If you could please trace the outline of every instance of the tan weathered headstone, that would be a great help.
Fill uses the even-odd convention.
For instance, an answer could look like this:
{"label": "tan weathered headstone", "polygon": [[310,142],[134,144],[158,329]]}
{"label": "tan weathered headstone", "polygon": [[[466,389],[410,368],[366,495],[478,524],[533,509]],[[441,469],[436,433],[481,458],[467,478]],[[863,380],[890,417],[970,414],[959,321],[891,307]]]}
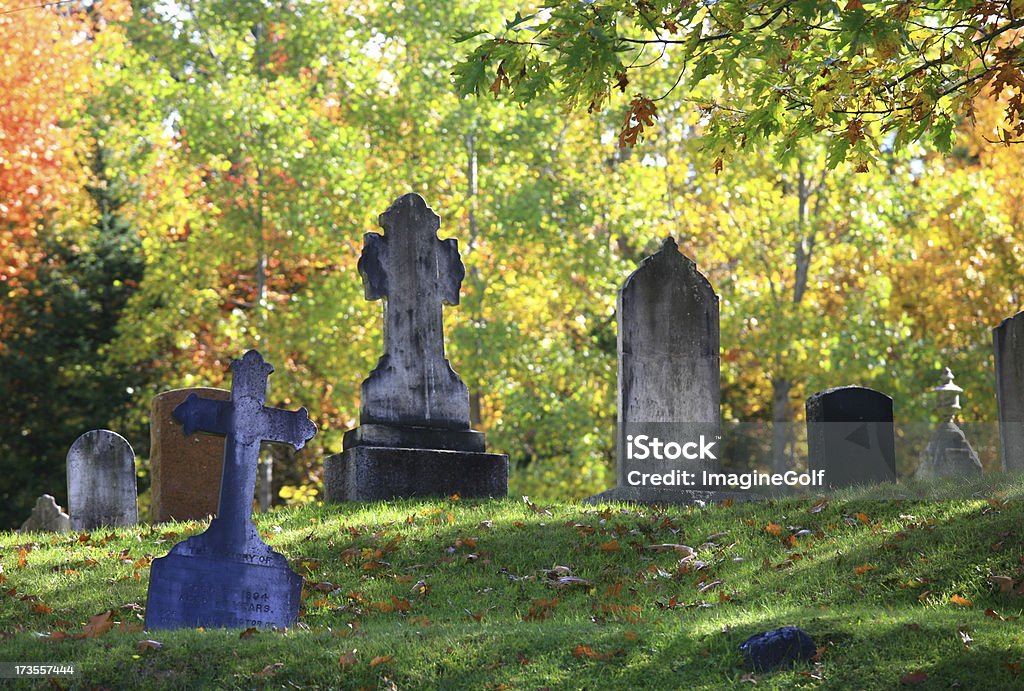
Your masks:
{"label": "tan weathered headstone", "polygon": [[224,455],[224,437],[200,432],[185,436],[182,425],[172,417],[172,411],[192,393],[202,398],[216,400],[230,400],[230,390],[200,387],[172,390],[160,394],[153,398],[151,416],[151,517],[153,522],[175,520],[202,519],[217,512]]}

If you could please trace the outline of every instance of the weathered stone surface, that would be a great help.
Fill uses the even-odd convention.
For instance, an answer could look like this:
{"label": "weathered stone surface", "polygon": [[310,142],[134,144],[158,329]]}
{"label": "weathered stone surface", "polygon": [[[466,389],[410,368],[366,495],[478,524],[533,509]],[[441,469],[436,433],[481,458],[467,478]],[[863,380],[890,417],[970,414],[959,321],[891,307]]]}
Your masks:
{"label": "weathered stone surface", "polygon": [[66,457],[69,511],[72,529],[76,531],[88,531],[101,526],[117,527],[135,525],[138,521],[135,455],[129,443],[121,435],[109,430],[92,430],[82,435],[73,443]]}
{"label": "weathered stone surface", "polygon": [[224,453],[224,437],[200,432],[184,436],[181,425],[174,420],[172,411],[193,393],[203,399],[226,400],[230,399],[230,391],[217,388],[188,388],[168,391],[157,395],[152,401],[151,424],[151,521],[156,522],[175,520],[203,519],[217,512]]}
{"label": "weathered stone surface", "polygon": [[[633,472],[664,474],[678,470],[692,472],[699,481],[702,471],[718,471],[720,466],[714,448],[720,436],[720,350],[718,297],[707,278],[699,272],[694,262],[680,253],[671,236],[627,278],[618,294],[617,307],[618,331],[618,374],[617,487],[594,498],[659,503],[675,492],[683,502],[690,500],[712,501],[723,493],[701,491],[701,485],[669,490],[632,483]],[[633,442],[651,444],[655,439],[665,444],[698,444],[693,448],[711,447],[711,452],[692,458],[632,454]]]}
{"label": "weathered stone surface", "polygon": [[384,353],[370,376],[363,382],[359,426],[344,435],[343,452],[325,460],[324,477],[327,501],[369,500],[419,496],[505,496],[507,492],[507,456],[486,453],[485,434],[470,429],[469,391],[444,357],[442,304],[456,305],[465,273],[455,239],[438,240],[439,218],[418,194],[408,194],[395,201],[379,220],[385,234],[366,233],[359,265],[367,300],[384,299]]}
{"label": "weathered stone surface", "polygon": [[368,501],[412,497],[444,497],[457,493],[463,498],[504,497],[507,493],[508,457],[501,454],[478,453],[427,449],[384,448],[362,446],[349,449],[325,459],[325,492],[327,501]]}
{"label": "weathered stone surface", "polygon": [[316,427],[309,419],[305,408],[292,412],[264,406],[267,376],[274,370],[257,351],[248,351],[243,358],[232,363],[233,381],[230,401],[203,399],[193,393],[174,410],[174,417],[182,422],[185,435],[200,430],[226,436],[220,499],[217,515],[205,532],[175,545],[167,556],[154,560],[151,570],[146,617],[146,628],[217,627],[285,627],[293,625],[298,615],[302,578],[291,570],[285,557],[273,551],[261,538],[251,517],[261,441],[287,443],[298,449],[316,434]]}
{"label": "weathered stone surface", "polygon": [[949,420],[939,424],[926,448],[922,453],[915,477],[923,479],[962,476],[976,476],[982,474],[983,469],[979,458],[963,432],[955,422]]}
{"label": "weathered stone surface", "polygon": [[65,533],[71,530],[69,517],[56,502],[53,496],[44,493],[37,501],[30,516],[21,526],[20,531],[25,532],[32,531]]}
{"label": "weathered stone surface", "polygon": [[465,274],[456,239],[438,240],[439,218],[418,194],[408,194],[396,200],[378,219],[385,234],[367,233],[358,266],[368,300],[384,299],[384,353],[377,366],[362,385],[360,424],[386,424],[468,430],[470,426],[468,390],[445,357],[443,334],[442,304],[458,305],[461,282]]}
{"label": "weathered stone surface", "polygon": [[808,466],[810,471],[825,470],[825,483],[832,488],[895,481],[895,440],[892,398],[868,387],[846,386],[815,393],[805,403],[808,435]]}
{"label": "weathered stone surface", "polygon": [[1005,319],[993,330],[996,388],[999,411],[999,421],[1003,470],[1009,472],[1024,472],[1024,312],[1020,312],[1013,317]]}

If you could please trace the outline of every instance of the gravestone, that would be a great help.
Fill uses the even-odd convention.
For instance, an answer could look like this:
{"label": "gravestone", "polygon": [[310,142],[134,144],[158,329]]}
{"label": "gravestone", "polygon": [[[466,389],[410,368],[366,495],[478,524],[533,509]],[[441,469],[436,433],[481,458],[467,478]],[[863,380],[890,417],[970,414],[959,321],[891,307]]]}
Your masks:
{"label": "gravestone", "polygon": [[484,433],[470,429],[469,394],[466,386],[444,356],[443,305],[457,305],[465,272],[455,239],[438,240],[439,218],[418,194],[408,194],[395,201],[378,219],[385,234],[367,233],[358,266],[367,299],[384,301],[384,352],[361,388],[360,425],[344,434],[343,452],[325,459],[325,494],[328,501],[377,500],[404,497],[446,496],[457,493],[464,497],[506,496],[508,459],[506,455],[486,453]]}
{"label": "gravestone", "polygon": [[719,472],[718,445],[720,441],[720,362],[719,301],[711,284],[691,260],[680,252],[673,238],[668,237],[656,253],[644,259],[619,290],[617,301],[618,341],[617,486],[588,500],[621,500],[642,503],[680,503],[727,498],[732,493],[707,491],[702,472]]}
{"label": "gravestone", "polygon": [[166,556],[152,561],[145,626],[150,630],[190,627],[288,627],[295,623],[300,603],[302,577],[292,571],[284,556],[272,550],[261,538],[251,517],[261,441],[287,443],[298,449],[316,434],[316,427],[309,419],[305,408],[292,412],[264,406],[267,378],[273,369],[255,349],[232,363],[233,377],[230,401],[202,398],[193,393],[174,410],[174,417],[182,423],[186,436],[198,430],[226,436],[218,513],[205,532],[176,544]]}
{"label": "gravestone", "polygon": [[999,413],[999,424],[1003,470],[1009,472],[1024,471],[1024,312],[1020,312],[1013,317],[1005,319],[993,330],[996,388]]}
{"label": "gravestone", "polygon": [[151,521],[158,522],[177,520],[204,519],[216,512],[219,498],[224,450],[224,438],[203,432],[182,436],[180,426],[173,418],[173,410],[192,394],[205,399],[228,400],[231,392],[218,388],[187,388],[162,392],[152,400],[150,436],[151,440],[150,464],[151,480]]}
{"label": "gravestone", "polygon": [[29,517],[20,527],[20,531],[25,532],[31,531],[64,533],[70,532],[71,528],[69,516],[56,503],[55,498],[47,493],[38,498]]}
{"label": "gravestone", "polygon": [[808,467],[811,472],[823,470],[825,485],[834,488],[895,481],[895,436],[893,420],[893,403],[891,397],[870,388],[857,386],[845,386],[822,391],[809,396],[805,403],[808,440]]}
{"label": "gravestone", "polygon": [[135,525],[138,521],[135,455],[129,443],[120,435],[109,430],[92,430],[81,435],[72,445],[67,455],[67,471],[68,499],[71,528],[76,531],[88,531],[101,526],[118,527]]}
{"label": "gravestone", "polygon": [[915,477],[921,479],[981,475],[983,470],[980,460],[964,433],[956,423],[956,415],[961,408],[959,396],[964,390],[953,383],[954,376],[950,369],[945,368],[940,385],[931,390],[937,395],[937,408],[940,412],[941,419],[925,449],[921,454]]}

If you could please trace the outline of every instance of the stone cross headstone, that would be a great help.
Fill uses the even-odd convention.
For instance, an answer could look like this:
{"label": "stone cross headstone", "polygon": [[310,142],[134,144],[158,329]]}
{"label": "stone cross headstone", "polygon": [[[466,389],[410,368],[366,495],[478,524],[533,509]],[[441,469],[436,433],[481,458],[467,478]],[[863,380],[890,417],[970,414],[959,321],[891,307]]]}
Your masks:
{"label": "stone cross headstone", "polygon": [[999,424],[1003,470],[1007,472],[1024,471],[1024,311],[1005,319],[993,330],[996,388],[999,413]]}
{"label": "stone cross headstone", "polygon": [[818,392],[808,397],[805,404],[808,440],[808,465],[810,471],[824,470],[824,484],[833,488],[895,481],[895,436],[892,398],[883,393],[866,387],[846,386]]}
{"label": "stone cross headstone", "polygon": [[617,302],[618,342],[617,486],[591,499],[624,500],[645,503],[667,502],[684,503],[697,499],[725,498],[721,493],[704,492],[703,473],[720,471],[720,358],[719,301],[709,280],[697,268],[695,262],[682,254],[670,236],[656,253],[644,259],[619,290]]}
{"label": "stone cross headstone", "polygon": [[118,527],[135,525],[138,521],[135,455],[129,443],[120,435],[109,430],[92,430],[81,435],[72,445],[67,454],[68,505],[72,530],[87,531],[103,526]]}
{"label": "stone cross headstone", "polygon": [[978,475],[982,474],[982,466],[979,458],[960,427],[956,423],[956,415],[961,408],[959,396],[964,390],[953,383],[954,376],[950,368],[945,368],[940,385],[931,390],[937,395],[936,406],[942,418],[934,431],[931,439],[921,455],[915,477],[923,479],[945,477]]}
{"label": "stone cross headstone", "polygon": [[463,497],[504,496],[507,492],[507,456],[485,453],[485,434],[470,429],[469,395],[467,388],[445,357],[442,305],[457,305],[465,269],[460,258],[456,239],[439,240],[440,219],[418,194],[408,194],[398,199],[378,218],[384,233],[367,233],[358,266],[368,300],[384,300],[384,351],[377,365],[361,386],[360,425],[344,434],[344,451],[325,460],[325,495],[330,501],[367,500],[419,496],[442,496],[458,493]]}
{"label": "stone cross headstone", "polygon": [[33,531],[44,532],[54,532],[63,533],[70,532],[71,528],[69,517],[56,502],[53,496],[46,494],[39,497],[29,517],[20,527],[20,531],[25,532]]}
{"label": "stone cross headstone", "polygon": [[174,409],[193,394],[205,399],[226,400],[230,399],[230,390],[216,388],[188,388],[162,392],[152,400],[150,435],[151,441],[150,462],[151,488],[150,515],[153,522],[176,520],[204,519],[216,512],[220,494],[220,485],[224,452],[224,437],[200,431],[186,436],[182,435],[180,426],[173,418]]}
{"label": "stone cross headstone", "polygon": [[274,370],[255,349],[232,363],[233,377],[230,401],[205,399],[192,394],[174,410],[174,417],[182,422],[186,436],[199,429],[226,436],[219,508],[207,531],[175,545],[167,556],[152,561],[146,616],[146,628],[219,627],[287,627],[295,623],[300,603],[302,578],[291,570],[285,557],[271,549],[261,538],[252,520],[253,502],[261,441],[287,443],[299,450],[317,431],[304,408],[294,412],[264,406],[267,377]]}

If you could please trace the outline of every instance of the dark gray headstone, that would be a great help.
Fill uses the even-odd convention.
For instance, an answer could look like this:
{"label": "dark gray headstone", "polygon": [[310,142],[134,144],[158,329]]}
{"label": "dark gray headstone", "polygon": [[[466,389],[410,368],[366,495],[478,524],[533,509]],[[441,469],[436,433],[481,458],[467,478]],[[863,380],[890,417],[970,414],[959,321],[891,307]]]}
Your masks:
{"label": "dark gray headstone", "polygon": [[1024,471],[1024,312],[1020,312],[1013,317],[1003,320],[1001,324],[993,330],[996,388],[999,411],[999,423],[1003,471]]}
{"label": "dark gray headstone", "polygon": [[66,533],[71,530],[69,517],[56,502],[53,496],[45,494],[39,497],[28,519],[21,526],[19,530],[25,532],[30,531]]}
{"label": "dark gray headstone", "polygon": [[384,300],[384,353],[368,378],[363,382],[359,426],[344,435],[344,452],[325,459],[325,494],[328,501],[370,500],[417,496],[444,496],[457,493],[465,497],[504,496],[507,492],[507,456],[487,453],[484,433],[470,429],[469,391],[444,355],[442,305],[458,305],[461,283],[465,274],[456,239],[439,240],[440,219],[418,194],[408,194],[396,200],[378,220],[385,234],[367,233],[359,263],[367,300]]}
{"label": "dark gray headstone", "polygon": [[[686,501],[691,497],[714,500],[714,494],[689,495],[687,489],[702,489],[702,471],[717,472],[720,468],[718,449],[720,438],[720,362],[719,301],[709,280],[699,271],[693,261],[680,253],[674,239],[669,237],[655,254],[646,258],[626,280],[618,294],[618,376],[617,487],[595,498],[643,502]],[[688,480],[686,485],[654,485],[644,475]]]}
{"label": "dark gray headstone", "polygon": [[101,526],[118,527],[135,525],[138,521],[135,455],[129,443],[120,435],[109,430],[92,430],[80,436],[73,444],[67,454],[67,475],[69,511],[72,529],[76,531],[87,531]]}
{"label": "dark gray headstone", "polygon": [[824,483],[833,488],[895,481],[895,441],[892,398],[868,387],[846,386],[815,393],[806,400],[806,413],[808,436],[808,465],[810,471],[824,470]]}
{"label": "dark gray headstone", "polygon": [[264,406],[267,377],[274,369],[254,349],[232,363],[233,379],[230,401],[204,399],[192,394],[174,410],[174,417],[183,424],[185,436],[199,430],[226,436],[219,508],[207,531],[175,545],[167,556],[154,560],[151,571],[146,618],[146,628],[219,627],[287,627],[295,623],[300,603],[302,578],[291,570],[286,559],[263,542],[252,520],[254,490],[261,441],[287,443],[298,449],[316,434],[316,427],[309,419],[305,408],[292,412]]}

